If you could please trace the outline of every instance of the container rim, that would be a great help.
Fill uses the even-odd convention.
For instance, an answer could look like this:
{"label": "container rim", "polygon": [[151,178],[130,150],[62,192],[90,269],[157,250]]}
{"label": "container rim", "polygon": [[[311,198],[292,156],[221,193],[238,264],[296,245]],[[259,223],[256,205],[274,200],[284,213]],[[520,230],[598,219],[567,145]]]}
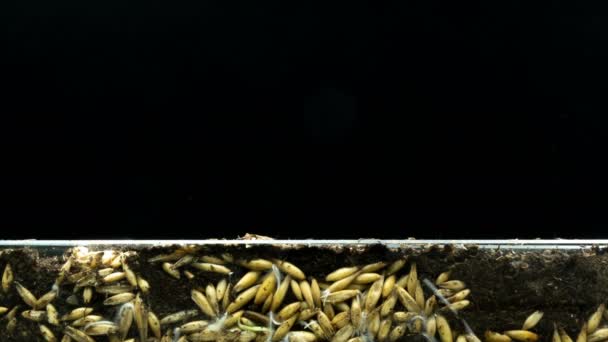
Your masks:
{"label": "container rim", "polygon": [[413,239],[331,239],[324,240],[310,239],[263,239],[255,240],[233,239],[195,239],[159,240],[119,239],[97,240],[45,240],[0,240],[0,248],[17,247],[63,247],[86,246],[132,246],[142,247],[180,245],[249,245],[279,245],[317,247],[334,245],[349,247],[372,245],[383,245],[389,248],[419,248],[432,245],[454,245],[458,247],[465,247],[473,245],[483,248],[494,249],[498,248],[517,249],[581,249],[595,247],[608,247],[608,239],[423,239],[419,240]]}

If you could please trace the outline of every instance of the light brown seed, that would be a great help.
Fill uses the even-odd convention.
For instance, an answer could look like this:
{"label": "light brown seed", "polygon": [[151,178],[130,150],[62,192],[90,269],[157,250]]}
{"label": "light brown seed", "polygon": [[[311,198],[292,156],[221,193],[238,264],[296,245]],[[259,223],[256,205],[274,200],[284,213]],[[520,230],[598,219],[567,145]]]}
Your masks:
{"label": "light brown seed", "polygon": [[39,327],[41,335],[42,335],[45,341],[50,342],[56,342],[57,340],[54,334],[51,329],[50,329],[46,326],[42,324]]}
{"label": "light brown seed", "polygon": [[258,271],[251,271],[247,273],[233,286],[235,292],[240,292],[254,285],[258,280],[261,273]]}
{"label": "light brown seed", "polygon": [[393,274],[385,279],[382,290],[382,298],[387,298],[391,293],[392,292],[396,282],[396,276]]}
{"label": "light brown seed", "polygon": [[395,284],[397,286],[404,287],[402,288],[407,288],[408,276],[409,275],[405,275],[401,277],[400,277]]}
{"label": "light brown seed", "polygon": [[441,315],[437,314],[435,316],[437,329],[441,342],[452,342],[453,340],[453,336],[451,328],[447,320]]}
{"label": "light brown seed", "polygon": [[8,312],[8,308],[6,307],[1,307],[0,305],[0,315],[4,314],[4,313]]}
{"label": "light brown seed", "polygon": [[[288,341],[291,342],[316,342],[317,340],[317,336],[313,333],[306,331],[293,331],[288,334]],[[244,341],[238,341],[241,342],[246,342]]]}
{"label": "light brown seed", "polygon": [[392,291],[389,297],[382,303],[380,311],[380,316],[384,317],[390,314],[393,310],[397,302],[397,293],[394,291]]}
{"label": "light brown seed", "polygon": [[351,324],[347,324],[336,332],[336,333],[332,339],[331,342],[347,342],[353,334],[355,329],[354,328]]}
{"label": "light brown seed", "polygon": [[6,294],[9,290],[14,280],[14,277],[10,263],[7,263],[4,269],[2,279],[2,289]]}
{"label": "light brown seed", "polygon": [[417,280],[414,295],[414,297],[418,306],[421,308],[424,308],[425,306],[425,300],[423,290],[419,280],[418,282]]}
{"label": "light brown seed", "polygon": [[263,303],[270,294],[274,292],[277,285],[276,282],[276,278],[272,272],[269,272],[264,279],[261,284],[257,292],[254,300],[254,304],[259,305]]}
{"label": "light brown seed", "polygon": [[224,278],[217,283],[216,290],[216,296],[218,301],[220,301],[222,300],[224,295],[226,292],[227,286],[228,284],[226,279]]}
{"label": "light brown seed", "polygon": [[6,328],[7,332],[12,333],[15,331],[17,324],[17,319],[15,318],[10,318],[6,326]]}
{"label": "light brown seed", "polygon": [[426,323],[426,332],[429,336],[434,337],[436,333],[437,329],[436,324],[436,317],[433,315],[429,316]]}
{"label": "light brown seed", "polygon": [[226,312],[232,313],[238,310],[248,303],[253,300],[258,290],[261,285],[256,285],[244,291],[231,303],[227,306]]}
{"label": "light brown seed", "polygon": [[133,309],[134,319],[136,323],[137,329],[138,327],[139,339],[141,341],[147,341],[148,335],[148,315],[147,310],[141,298],[139,292],[135,298],[133,302]]}
{"label": "light brown seed", "polygon": [[106,285],[104,286],[100,286],[95,288],[98,293],[113,295],[133,291],[135,288],[129,285]]}
{"label": "light brown seed", "polygon": [[412,262],[410,267],[410,271],[408,275],[407,289],[408,293],[413,294],[411,295],[415,294],[418,281],[417,270],[416,263]]}
{"label": "light brown seed", "polygon": [[373,312],[369,314],[367,319],[368,323],[368,330],[372,337],[373,336],[377,336],[381,322],[381,319],[379,314],[378,311],[373,311]]}
{"label": "light brown seed", "polygon": [[[488,330],[486,330],[484,334],[485,340],[487,342],[510,342],[511,338],[507,335],[492,331]],[[554,332],[557,334],[557,331]]]}
{"label": "light brown seed", "polygon": [[601,304],[596,310],[589,318],[587,322],[587,333],[590,334],[594,332],[598,327],[601,321],[602,316],[604,311],[605,311],[605,305]]}
{"label": "light brown seed", "polygon": [[[561,342],[561,338],[559,334],[559,332],[555,323],[554,322],[554,326],[552,338],[552,342]],[[585,327],[585,334],[586,332],[586,325]],[[510,338],[509,339],[510,341]]]}
{"label": "light brown seed", "polygon": [[209,325],[209,322],[204,320],[197,320],[199,321],[194,321],[184,324],[180,327],[181,333],[185,334],[189,334],[202,331],[203,330]]}
{"label": "light brown seed", "polygon": [[220,265],[224,265],[228,262],[227,261],[221,258],[213,256],[209,256],[205,255],[206,256],[201,256],[200,259],[203,262],[207,263],[211,263]]}
{"label": "light brown seed", "polygon": [[362,312],[360,300],[359,296],[355,296],[352,300],[351,304],[351,308],[350,312],[352,325],[356,328],[354,329],[361,330],[359,329],[362,319]]}
{"label": "light brown seed", "polygon": [[101,316],[97,315],[88,315],[84,317],[73,321],[70,325],[74,327],[83,327],[91,323],[99,322],[105,319]]}
{"label": "light brown seed", "polygon": [[314,308],[315,306],[313,297],[310,285],[306,280],[302,280],[299,285],[300,288],[304,299],[306,302],[309,308]]}
{"label": "light brown seed", "polygon": [[95,342],[95,340],[87,335],[85,333],[70,326],[67,326],[64,331],[65,334],[69,336],[77,342]]}
{"label": "light brown seed", "polygon": [[150,285],[148,281],[142,277],[141,276],[137,276],[137,285],[140,289],[143,294],[148,294],[150,290]]}
{"label": "light brown seed", "polygon": [[296,302],[289,304],[284,307],[279,311],[277,315],[277,319],[281,322],[292,316],[299,311],[301,307],[301,303],[299,302]]}
{"label": "light brown seed", "polygon": [[315,316],[321,310],[318,308],[313,308],[315,309],[307,308],[309,309],[304,309],[300,311],[300,314],[299,319],[303,321],[307,321],[308,320]]}
{"label": "light brown seed", "polygon": [[321,311],[320,310],[317,314],[317,320],[323,331],[326,337],[327,336],[333,336],[335,333],[331,320]]}
{"label": "light brown seed", "polygon": [[323,329],[317,321],[313,320],[308,323],[308,327],[314,334],[318,339],[322,340],[326,340],[332,337],[330,336],[332,335],[327,335]]}
{"label": "light brown seed", "polygon": [[83,331],[86,334],[92,336],[100,336],[113,334],[118,331],[118,327],[115,323],[108,321],[98,321],[100,322],[91,323],[84,328]]}
{"label": "light brown seed", "polygon": [[125,272],[115,272],[113,273],[112,273],[103,277],[103,282],[107,284],[117,282],[125,278],[126,276]]}
{"label": "light brown seed", "polygon": [[29,306],[33,308],[37,307],[36,306],[37,300],[35,296],[26,288],[18,282],[15,281],[15,285],[18,293],[24,302]]}
{"label": "light brown seed", "polygon": [[608,339],[608,328],[599,328],[601,329],[597,329],[594,333],[588,335],[587,338],[588,342],[596,342],[603,341]]}
{"label": "light brown seed", "polygon": [[261,310],[262,313],[266,313],[268,312],[273,301],[274,294],[272,293],[270,293],[270,294],[266,299],[263,304]]}
{"label": "light brown seed", "polygon": [[58,313],[56,309],[53,305],[49,303],[46,307],[46,314],[48,323],[49,323],[56,326],[60,325],[60,322],[58,317]]}
{"label": "light brown seed", "polygon": [[353,284],[369,284],[374,282],[381,278],[381,275],[376,273],[361,273],[354,279]]}
{"label": "light brown seed", "polygon": [[85,287],[83,291],[83,303],[85,304],[89,304],[91,301],[93,293],[93,291],[92,287]]}
{"label": "light brown seed", "polygon": [[465,299],[457,302],[452,303],[449,305],[444,308],[446,308],[453,311],[458,311],[463,309],[470,305],[470,301]]}
{"label": "light brown seed", "polygon": [[272,262],[268,260],[264,259],[253,259],[249,260],[242,260],[237,262],[237,264],[248,269],[256,271],[263,271],[270,270],[272,267]]}
{"label": "light brown seed", "polygon": [[277,259],[273,259],[274,263],[278,266],[281,271],[288,274],[293,278],[296,280],[302,281],[306,278],[304,273],[297,267],[291,263]]}
{"label": "light brown seed", "polygon": [[325,302],[330,303],[337,303],[345,301],[350,299],[359,294],[360,294],[360,291],[356,290],[341,290],[331,293],[330,293],[326,296],[325,297]]}
{"label": "light brown seed", "polygon": [[93,310],[93,308],[87,307],[81,307],[79,308],[73,309],[72,311],[64,315],[61,319],[61,320],[66,321],[72,321],[86,316],[90,314]]}
{"label": "light brown seed", "polygon": [[192,290],[191,291],[191,298],[204,314],[208,316],[213,318],[217,317],[217,315],[213,308],[204,294],[194,289]]}
{"label": "light brown seed", "polygon": [[172,268],[172,264],[168,263],[169,262],[165,262],[162,264],[162,268],[167,274],[176,279],[180,279],[180,274],[179,270],[175,269]]}
{"label": "light brown seed", "polygon": [[187,279],[192,280],[192,279],[196,277],[195,276],[193,273],[188,270],[184,270],[184,275],[185,275]]}
{"label": "light brown seed", "polygon": [[355,267],[346,267],[338,269],[331,273],[326,276],[325,280],[329,282],[334,282],[345,278],[355,273],[359,270],[359,267],[353,266]]}
{"label": "light brown seed", "polygon": [[417,314],[412,312],[398,311],[393,313],[393,320],[399,323],[403,323],[407,322],[411,320],[415,317],[417,316]]}
{"label": "light brown seed", "polygon": [[506,331],[503,333],[514,339],[523,342],[534,342],[538,340],[539,338],[540,337],[536,334],[532,332],[525,330],[508,330],[510,331]]}
{"label": "light brown seed", "polygon": [[[584,323],[577,337],[577,338],[576,342],[587,342],[587,325],[588,324]],[[560,340],[559,342],[561,342]]]}
{"label": "light brown seed", "polygon": [[331,292],[329,293],[334,292],[342,290],[348,287],[360,273],[361,272],[357,272],[353,274],[335,282],[330,285],[326,290],[326,291]]}
{"label": "light brown seed", "polygon": [[138,286],[137,277],[130,267],[128,265],[125,258],[125,260],[123,260],[122,266],[123,270],[125,273],[126,278],[130,285],[136,287]]}
{"label": "light brown seed", "polygon": [[457,280],[451,280],[438,284],[439,287],[450,290],[455,291],[460,291],[466,288],[466,284],[464,282]]}
{"label": "light brown seed", "polygon": [[406,331],[406,326],[404,323],[393,328],[389,335],[389,341],[393,342],[398,340],[402,337],[403,337]]}
{"label": "light brown seed", "polygon": [[[470,289],[464,289],[447,298],[448,301],[452,303],[463,300],[464,299],[471,293]],[[529,329],[538,323],[538,321],[535,323],[532,321],[528,322],[528,319],[533,320],[538,318],[538,319],[542,318],[542,312],[538,311],[531,315],[525,320],[530,324],[534,323],[530,328],[525,329],[523,330],[527,330]],[[537,317],[538,313],[540,313],[540,318]],[[526,323],[524,323],[524,326],[526,326]]]}
{"label": "light brown seed", "polygon": [[35,309],[41,309],[45,308],[47,304],[51,303],[57,296],[57,291],[55,290],[51,290],[39,298],[36,302]]}
{"label": "light brown seed", "polygon": [[217,293],[215,288],[212,283],[208,284],[205,290],[206,291],[205,293],[208,301],[216,315],[219,314],[220,309],[219,308],[219,304],[218,302]]}
{"label": "light brown seed", "polygon": [[399,286],[395,287],[398,297],[398,298],[402,305],[407,308],[408,311],[418,313],[422,310],[421,309],[418,305],[414,298],[403,288]]}
{"label": "light brown seed", "polygon": [[[174,269],[177,269],[181,267],[189,264],[192,263],[195,257],[191,254],[186,254],[178,260],[171,266],[173,270]],[[222,263],[220,264],[224,264],[224,262],[220,260]],[[204,261],[207,263],[210,263],[206,261]]]}
{"label": "light brown seed", "polygon": [[437,301],[435,295],[433,295],[427,299],[425,303],[424,310],[426,316],[430,316],[434,311],[437,304]]}
{"label": "light brown seed", "polygon": [[294,280],[291,280],[290,284],[292,291],[294,295],[299,301],[303,301],[304,299],[300,288],[299,283]]}
{"label": "light brown seed", "polygon": [[406,260],[404,259],[399,259],[395,261],[390,265],[389,266],[386,272],[386,276],[389,276],[397,272],[406,265]]}
{"label": "light brown seed", "polygon": [[[527,317],[522,327],[523,330],[529,330],[536,326],[543,316],[543,312],[541,311],[536,311]],[[458,301],[464,299],[468,294],[469,291],[470,290],[466,289],[461,291],[450,298],[458,297],[456,298],[458,299],[450,301],[453,302]],[[465,295],[461,295],[459,296],[457,295],[464,293],[462,292],[468,291]]]}
{"label": "light brown seed", "polygon": [[291,276],[287,275],[282,281],[279,287],[275,293],[273,297],[272,303],[270,309],[270,311],[275,312],[279,308],[283,301],[286,295],[290,285],[291,281]]}
{"label": "light brown seed", "polygon": [[135,297],[134,293],[127,292],[123,293],[112,296],[104,300],[103,303],[104,305],[109,306],[124,304],[134,299]]}
{"label": "light brown seed", "polygon": [[366,296],[365,301],[365,311],[369,313],[375,308],[377,304],[381,297],[382,293],[384,278],[382,276],[372,284]]}
{"label": "light brown seed", "polygon": [[559,327],[559,331],[560,339],[562,342],[573,342],[573,341],[570,337],[565,331],[562,327]]}
{"label": "light brown seed", "polygon": [[385,319],[381,321],[380,326],[378,332],[378,340],[383,341],[387,339],[391,329],[392,323],[390,319]]}
{"label": "light brown seed", "polygon": [[351,322],[351,315],[350,310],[347,311],[345,311],[341,312],[334,316],[334,317],[331,321],[332,324],[335,329],[340,329]]}
{"label": "light brown seed", "polygon": [[315,278],[312,278],[310,286],[311,288],[311,292],[313,299],[313,301],[316,307],[322,307],[321,296],[321,291],[317,281]]}
{"label": "light brown seed", "polygon": [[447,271],[442,273],[436,278],[435,284],[437,285],[445,282],[448,281],[451,273],[451,271]]}
{"label": "light brown seed", "polygon": [[362,267],[361,269],[361,273],[371,273],[376,272],[380,270],[386,266],[388,264],[385,262],[377,262],[375,263],[369,264]]}
{"label": "light brown seed", "polygon": [[281,341],[287,334],[291,329],[295,323],[298,318],[298,315],[293,315],[293,316],[282,323],[281,324],[276,330],[273,336],[272,337],[272,341],[275,342]]}
{"label": "light brown seed", "polygon": [[209,263],[193,263],[190,265],[197,269],[206,272],[210,272],[228,275],[232,272],[231,271],[230,269],[222,265],[213,264]]}
{"label": "light brown seed", "polygon": [[222,300],[222,310],[225,311],[230,303],[231,298],[232,284],[228,283],[224,294]]}
{"label": "light brown seed", "polygon": [[36,310],[26,310],[21,313],[22,317],[32,321],[39,322],[43,322],[46,318],[46,311]]}
{"label": "light brown seed", "polygon": [[161,339],[161,327],[160,322],[158,318],[152,311],[148,311],[148,317],[147,317],[149,328],[152,333],[157,339]]}
{"label": "light brown seed", "polygon": [[167,325],[172,324],[192,318],[198,315],[199,314],[199,310],[183,310],[185,311],[180,311],[166,316],[160,320],[161,327],[163,325]]}

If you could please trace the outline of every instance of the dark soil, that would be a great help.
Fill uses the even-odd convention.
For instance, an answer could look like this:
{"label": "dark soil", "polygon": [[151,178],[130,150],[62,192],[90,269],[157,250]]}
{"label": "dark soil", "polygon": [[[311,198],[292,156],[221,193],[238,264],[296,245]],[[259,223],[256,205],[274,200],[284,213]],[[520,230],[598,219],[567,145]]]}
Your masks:
{"label": "dark soil", "polygon": [[[583,322],[608,296],[608,255],[596,250],[566,252],[557,250],[517,252],[505,250],[491,251],[470,246],[466,248],[440,247],[430,247],[424,250],[403,249],[396,251],[378,245],[367,249],[299,247],[289,246],[283,248],[263,246],[244,247],[212,246],[204,249],[205,254],[214,255],[229,252],[236,258],[274,257],[290,261],[302,269],[307,275],[320,279],[330,272],[340,267],[366,264],[382,260],[389,261],[405,256],[417,262],[419,278],[428,278],[434,281],[438,274],[447,270],[452,270],[451,279],[463,280],[471,290],[471,305],[460,314],[480,338],[486,329],[498,331],[520,328],[527,316],[535,310],[541,310],[546,314],[534,331],[540,334],[543,341],[550,341],[554,322],[563,327],[575,339]],[[190,298],[190,290],[194,287],[203,287],[209,282],[217,283],[223,276],[190,269],[197,276],[190,280],[183,276],[178,280],[171,278],[158,265],[146,262],[150,257],[173,250],[167,247],[156,247],[138,250],[138,254],[130,260],[131,267],[146,278],[151,286],[150,294],[146,298],[148,306],[160,317],[182,310],[196,308]],[[12,265],[16,280],[20,282],[38,297],[50,290],[63,260],[58,257],[39,255],[38,250],[28,249],[4,250],[0,256],[0,271],[4,270],[7,260]],[[0,293],[0,306],[11,308],[20,304],[17,329],[13,335],[7,333],[5,314],[0,319],[0,341],[41,341],[37,324],[22,318],[20,312],[27,309],[13,287],[8,294]],[[74,308],[65,301],[71,294],[71,287],[66,287],[54,303],[61,315]],[[113,317],[116,309],[94,304],[96,314]],[[463,327],[453,316],[450,320],[453,329],[463,333]],[[231,282],[237,281],[243,272],[235,266]],[[46,324],[53,329],[59,339],[62,335],[59,329]],[[409,336],[403,341],[423,340],[419,337]]]}

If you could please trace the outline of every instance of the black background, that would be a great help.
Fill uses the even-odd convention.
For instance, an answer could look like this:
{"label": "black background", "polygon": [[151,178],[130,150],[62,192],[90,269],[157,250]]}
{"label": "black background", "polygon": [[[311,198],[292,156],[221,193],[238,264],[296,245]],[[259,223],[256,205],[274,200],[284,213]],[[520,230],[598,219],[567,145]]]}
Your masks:
{"label": "black background", "polygon": [[530,1],[428,1],[327,2],[321,5],[306,1],[272,3],[215,1],[130,4],[123,2],[3,2],[1,11],[2,75],[2,176],[1,238],[180,238],[235,237],[249,231],[279,237],[479,238],[606,237],[604,140],[606,135],[606,6],[600,2]]}

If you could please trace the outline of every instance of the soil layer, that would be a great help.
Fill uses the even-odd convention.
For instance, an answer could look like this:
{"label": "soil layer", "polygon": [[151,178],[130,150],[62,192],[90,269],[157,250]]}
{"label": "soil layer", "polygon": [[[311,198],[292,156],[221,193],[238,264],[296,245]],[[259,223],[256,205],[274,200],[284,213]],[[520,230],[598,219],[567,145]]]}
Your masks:
{"label": "soil layer", "polygon": [[[486,329],[497,331],[520,329],[526,317],[535,310],[544,311],[544,317],[533,330],[540,335],[540,341],[550,341],[554,323],[563,328],[575,339],[582,324],[608,296],[608,255],[598,249],[569,251],[552,250],[522,251],[480,249],[475,246],[456,248],[452,246],[433,246],[423,249],[409,249],[391,250],[378,245],[366,248],[286,246],[282,247],[254,246],[212,246],[203,248],[204,254],[219,256],[223,253],[231,253],[235,259],[278,258],[295,264],[308,276],[322,279],[329,273],[341,267],[367,264],[379,261],[391,261],[405,257],[417,263],[419,279],[427,278],[433,281],[442,272],[451,270],[451,279],[463,280],[471,291],[471,305],[461,312],[461,316],[481,339]],[[160,317],[183,310],[196,308],[190,297],[190,289],[203,286],[210,282],[217,283],[223,275],[194,271],[196,276],[191,280],[182,276],[179,280],[169,277],[158,264],[148,263],[148,258],[172,251],[173,246],[136,249],[137,254],[129,260],[134,271],[147,279],[151,286],[150,294],[145,297],[148,306]],[[51,290],[64,258],[44,255],[33,249],[23,248],[2,251],[0,255],[0,270],[4,270],[7,262],[11,264],[15,279],[38,297]],[[10,308],[20,304],[17,326],[12,334],[7,331],[6,313],[0,317],[0,341],[42,341],[37,323],[22,318],[20,313],[28,308],[12,287],[7,294],[0,290],[0,306]],[[61,315],[77,307],[66,302],[72,291],[62,289],[53,303]],[[96,304],[94,312],[105,317],[114,317],[116,308]],[[458,332],[465,332],[459,320],[447,313],[452,328]],[[241,268],[236,268],[229,281],[236,282],[244,272]],[[419,336],[405,336],[402,341],[425,340]],[[47,325],[61,338],[60,328]],[[432,292],[425,288],[425,296]],[[128,250],[128,246],[116,247]]]}

